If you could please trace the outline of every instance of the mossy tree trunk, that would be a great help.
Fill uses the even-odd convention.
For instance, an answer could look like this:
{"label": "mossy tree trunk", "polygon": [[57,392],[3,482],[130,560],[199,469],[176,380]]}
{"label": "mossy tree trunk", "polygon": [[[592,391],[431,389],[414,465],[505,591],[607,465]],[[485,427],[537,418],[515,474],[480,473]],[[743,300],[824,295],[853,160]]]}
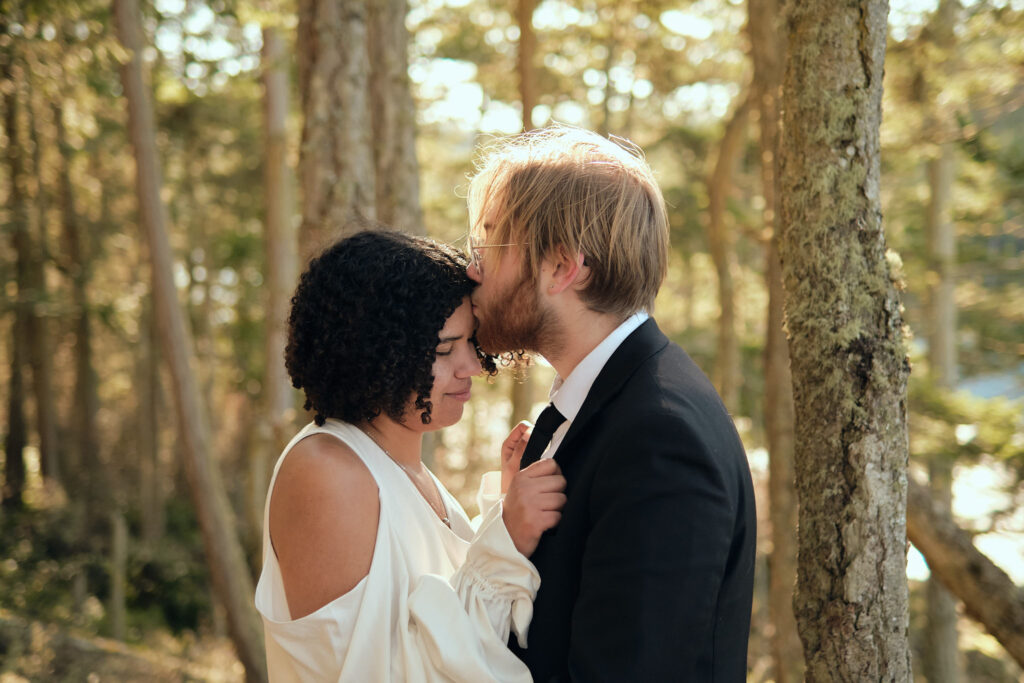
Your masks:
{"label": "mossy tree trunk", "polygon": [[803,680],[803,653],[793,611],[793,595],[797,571],[797,516],[793,456],[794,440],[792,383],[789,354],[784,329],[784,293],[778,247],[778,195],[777,191],[779,122],[784,51],[780,37],[780,2],[776,0],[748,0],[748,26],[754,72],[752,95],[758,115],[760,136],[762,191],[764,199],[763,221],[765,233],[766,283],[769,295],[764,360],[765,370],[764,417],[769,456],[769,512],[771,523],[772,548],[768,560],[770,573],[769,610],[772,625],[771,648],[776,683],[793,683]]}
{"label": "mossy tree trunk", "polygon": [[888,6],[886,0],[809,0],[788,5],[779,178],[781,250],[795,407],[795,472],[799,506],[799,559],[795,612],[810,681],[907,681],[911,679],[906,572],[906,518],[907,456],[906,389],[909,367],[904,347],[900,303],[887,256],[879,202],[879,131]]}
{"label": "mossy tree trunk", "polygon": [[211,457],[207,413],[192,370],[193,342],[177,298],[172,272],[172,258],[167,231],[166,209],[160,198],[161,172],[157,157],[152,104],[143,79],[141,21],[138,4],[130,0],[115,0],[114,7],[118,36],[126,51],[121,76],[128,112],[127,123],[136,163],[136,181],[141,226],[148,247],[152,271],[154,311],[160,332],[161,349],[167,361],[186,471],[214,590],[227,611],[230,635],[249,681],[267,681],[261,626],[252,601],[254,587],[235,528],[233,516],[219,472]]}
{"label": "mossy tree trunk", "polygon": [[336,239],[357,219],[376,220],[376,196],[371,115],[368,85],[368,11],[364,0],[300,0],[298,4],[298,29],[296,45],[303,124],[299,166],[302,222],[299,230],[300,256],[303,263]]}

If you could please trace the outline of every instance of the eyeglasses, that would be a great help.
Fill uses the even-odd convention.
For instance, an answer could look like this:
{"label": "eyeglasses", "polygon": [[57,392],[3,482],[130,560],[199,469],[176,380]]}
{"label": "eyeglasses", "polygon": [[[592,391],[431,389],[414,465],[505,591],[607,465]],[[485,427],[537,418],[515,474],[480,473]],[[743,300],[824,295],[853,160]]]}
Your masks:
{"label": "eyeglasses", "polygon": [[529,243],[487,244],[482,243],[481,240],[473,235],[467,236],[467,250],[469,254],[470,264],[477,272],[481,276],[483,276],[483,260],[480,250],[485,248],[498,247],[525,246]]}

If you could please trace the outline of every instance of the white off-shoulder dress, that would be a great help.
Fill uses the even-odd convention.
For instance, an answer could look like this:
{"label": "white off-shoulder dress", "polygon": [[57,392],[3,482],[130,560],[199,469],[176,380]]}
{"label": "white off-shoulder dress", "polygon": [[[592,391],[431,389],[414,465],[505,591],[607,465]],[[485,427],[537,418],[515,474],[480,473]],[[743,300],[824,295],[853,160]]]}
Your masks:
{"label": "white off-shoulder dress", "polygon": [[[403,471],[359,428],[338,420],[327,420],[324,426],[308,425],[294,437],[279,457],[269,487],[264,519],[262,572],[256,589],[255,602],[264,624],[268,672],[271,681],[434,682],[531,681],[528,669],[506,646],[510,631],[524,644],[540,578],[531,562],[516,550],[502,520],[500,503],[489,509],[475,534],[458,501],[437,481],[452,527],[445,526]],[[279,468],[291,449],[302,439],[316,433],[330,434],[345,443],[362,459],[378,485],[380,506],[378,530],[369,573],[353,589],[311,614],[291,620],[278,561],[269,538],[269,503]]]}

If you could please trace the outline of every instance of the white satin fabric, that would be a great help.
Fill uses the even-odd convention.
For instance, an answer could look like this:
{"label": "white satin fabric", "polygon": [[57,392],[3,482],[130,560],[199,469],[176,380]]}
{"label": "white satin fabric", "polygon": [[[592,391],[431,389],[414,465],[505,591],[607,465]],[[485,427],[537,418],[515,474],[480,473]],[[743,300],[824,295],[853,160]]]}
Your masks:
{"label": "white satin fabric", "polygon": [[[505,646],[511,630],[524,643],[540,578],[532,563],[515,549],[501,518],[502,505],[493,505],[475,533],[457,500],[437,481],[451,521],[451,530],[442,523],[403,471],[357,427],[337,420],[328,420],[322,428],[310,423],[292,439],[279,458],[270,483],[264,519],[263,568],[256,590],[255,603],[263,619],[269,677],[273,683],[300,681],[408,682],[460,681],[531,681],[527,668]],[[333,435],[348,445],[363,460],[379,487],[380,513],[374,553],[369,572],[355,588],[307,616],[291,620],[278,563],[270,542],[268,521],[270,497],[280,465],[297,441],[317,432]]]}

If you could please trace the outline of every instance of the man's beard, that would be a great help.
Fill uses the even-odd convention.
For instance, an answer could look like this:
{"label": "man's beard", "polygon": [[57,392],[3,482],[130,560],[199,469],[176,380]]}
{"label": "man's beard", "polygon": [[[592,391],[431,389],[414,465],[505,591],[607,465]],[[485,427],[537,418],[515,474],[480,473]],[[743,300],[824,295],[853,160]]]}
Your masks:
{"label": "man's beard", "polygon": [[479,345],[486,353],[494,355],[516,352],[531,351],[543,353],[548,341],[554,336],[555,322],[551,313],[543,308],[541,299],[529,274],[525,273],[518,282],[509,287],[507,291],[500,294],[485,308],[478,304],[477,314],[479,325],[476,335]]}

